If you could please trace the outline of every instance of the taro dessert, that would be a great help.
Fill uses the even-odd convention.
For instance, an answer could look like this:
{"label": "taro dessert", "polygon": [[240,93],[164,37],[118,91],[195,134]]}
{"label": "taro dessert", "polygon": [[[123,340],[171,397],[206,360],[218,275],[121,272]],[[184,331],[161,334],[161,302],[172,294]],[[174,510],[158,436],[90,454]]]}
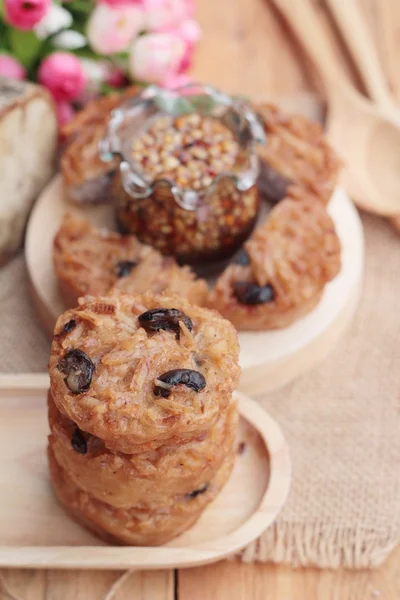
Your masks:
{"label": "taro dessert", "polygon": [[115,453],[106,448],[104,442],[99,438],[80,430],[73,421],[59,412],[50,393],[48,400],[50,428],[52,432],[49,443],[55,458],[62,469],[66,471],[74,484],[97,499],[119,508],[128,508],[133,505],[151,507],[170,506],[176,498],[192,495],[194,491],[204,489],[234,445],[238,416],[235,404],[233,400],[204,437],[180,445],[164,444],[155,450],[134,454]]}
{"label": "taro dessert", "polygon": [[189,495],[176,497],[169,507],[162,506],[160,509],[135,506],[123,509],[115,507],[94,497],[75,485],[56,460],[50,446],[48,452],[50,474],[53,486],[58,499],[68,514],[78,523],[108,543],[113,544],[136,546],[158,546],[168,542],[188,529],[197,521],[208,504],[217,496],[230,476],[234,462],[234,453],[229,454],[221,466],[216,472],[212,480],[201,488],[194,490]]}
{"label": "taro dessert", "polygon": [[283,328],[288,326],[311,311],[320,300],[326,284],[338,274],[341,266],[341,253],[340,244],[334,225],[323,204],[311,198],[300,201],[286,198],[273,208],[264,224],[259,227],[237,256],[235,262],[227,267],[218,279],[214,288],[210,294],[208,303],[209,307],[216,309],[239,329],[258,331]]}
{"label": "taro dessert", "polygon": [[75,214],[67,213],[64,218],[54,240],[53,253],[53,260],[62,296],[67,306],[75,306],[79,297],[87,295],[95,296],[121,292],[135,294],[140,294],[150,290],[156,293],[165,292],[178,295],[197,305],[204,304],[208,290],[206,282],[197,278],[189,267],[180,267],[172,257],[166,257],[150,247],[139,242],[135,236],[124,236],[95,228],[85,219]]}
{"label": "taro dessert", "polygon": [[173,297],[148,293],[137,297],[123,295],[81,299],[78,307],[63,314],[56,324],[49,367],[51,385],[48,398],[50,431],[48,454],[52,482],[58,499],[73,518],[106,541],[134,545],[156,545],[165,543],[191,526],[223,487],[233,468],[238,417],[233,393],[239,378],[237,335],[233,326],[216,313]]}
{"label": "taro dessert", "polygon": [[326,140],[322,128],[319,123],[314,122],[300,115],[287,115],[271,104],[261,104],[254,107],[262,120],[266,136],[266,143],[258,147],[258,154],[262,162],[262,167],[259,182],[261,192],[268,200],[275,203],[289,196],[300,200],[304,195],[327,204],[331,197],[337,183],[341,162]]}

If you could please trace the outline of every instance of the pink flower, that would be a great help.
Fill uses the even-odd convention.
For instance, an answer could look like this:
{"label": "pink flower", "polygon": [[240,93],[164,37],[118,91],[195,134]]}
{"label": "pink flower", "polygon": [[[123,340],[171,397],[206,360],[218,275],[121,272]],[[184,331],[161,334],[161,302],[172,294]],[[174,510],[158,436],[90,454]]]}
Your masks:
{"label": "pink flower", "polygon": [[73,119],[75,113],[73,108],[71,104],[67,102],[60,102],[56,104],[56,110],[58,122],[60,128],[67,123]]}
{"label": "pink flower", "polygon": [[38,73],[38,78],[39,82],[49,89],[56,101],[63,102],[74,100],[78,98],[84,91],[86,80],[85,72],[79,59],[72,54],[65,52],[55,52],[44,59],[40,66]]}
{"label": "pink flower", "polygon": [[172,33],[153,33],[141,36],[135,40],[131,48],[130,65],[130,69],[133,77],[139,80],[163,85],[163,81],[166,80],[178,72],[187,50],[185,42],[179,37]]}
{"label": "pink flower", "polygon": [[146,20],[146,29],[153,31],[157,31],[166,30],[177,27],[182,21],[194,17],[194,0],[143,0],[143,8],[145,12]]}
{"label": "pink flower", "polygon": [[24,68],[21,63],[11,56],[4,54],[0,54],[0,76],[8,77],[17,80],[24,80],[26,76],[26,72]]}
{"label": "pink flower", "polygon": [[143,27],[143,13],[141,9],[130,4],[111,6],[107,4],[98,4],[92,13],[89,22],[87,31],[90,44],[97,53],[105,55],[110,55],[127,49],[129,45]]}
{"label": "pink flower", "polygon": [[186,19],[179,24],[178,26],[172,30],[177,33],[183,39],[189,44],[194,45],[200,40],[202,36],[202,32],[199,24],[195,20],[191,19]]}
{"label": "pink flower", "polygon": [[46,14],[51,4],[51,0],[4,0],[5,20],[11,25],[21,30],[30,30],[41,21]]}
{"label": "pink flower", "polygon": [[111,67],[108,74],[106,78],[106,83],[111,86],[117,88],[123,87],[127,83],[127,79],[126,75],[123,70],[119,69],[115,67]]}
{"label": "pink flower", "polygon": [[201,39],[202,33],[200,27],[196,21],[189,19],[182,22],[179,27],[174,30],[175,35],[178,35],[185,43],[186,47],[185,52],[178,69],[178,73],[183,73],[191,67],[195,44]]}
{"label": "pink flower", "polygon": [[[145,13],[146,24],[152,28],[158,29],[159,33],[167,33],[184,41],[185,50],[182,55],[180,63],[176,70],[178,73],[182,73],[190,68],[195,45],[202,37],[201,29],[198,23],[190,17],[193,12],[193,3],[189,0],[145,0],[145,11],[151,4],[154,8],[154,15],[151,11]],[[157,4],[158,6],[158,11],[155,10]]]}

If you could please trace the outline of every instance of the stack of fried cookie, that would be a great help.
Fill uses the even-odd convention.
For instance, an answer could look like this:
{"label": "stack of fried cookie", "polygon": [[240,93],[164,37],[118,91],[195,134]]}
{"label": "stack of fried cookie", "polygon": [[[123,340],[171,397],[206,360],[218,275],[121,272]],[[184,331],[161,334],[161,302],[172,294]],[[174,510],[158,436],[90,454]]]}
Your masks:
{"label": "stack of fried cookie", "polygon": [[49,420],[51,432],[48,449],[51,477],[57,496],[68,513],[77,521],[107,541],[132,545],[157,545],[165,543],[187,529],[197,520],[208,503],[213,500],[227,480],[233,467],[238,416],[233,394],[239,377],[237,336],[234,327],[215,312],[194,306],[185,300],[149,293],[135,297],[123,294],[82,298],[78,307],[63,314],[56,325],[49,366],[51,386],[49,394]]}

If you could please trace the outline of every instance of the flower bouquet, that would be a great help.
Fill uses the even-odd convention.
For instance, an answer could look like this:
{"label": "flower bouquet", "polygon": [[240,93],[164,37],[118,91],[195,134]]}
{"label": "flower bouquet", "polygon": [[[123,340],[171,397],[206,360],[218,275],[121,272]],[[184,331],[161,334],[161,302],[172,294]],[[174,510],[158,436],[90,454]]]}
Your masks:
{"label": "flower bouquet", "polygon": [[59,121],[63,124],[72,118],[75,110],[97,95],[108,93],[133,81],[141,83],[155,83],[164,87],[176,87],[186,83],[189,79],[186,73],[190,66],[194,48],[201,35],[200,27],[194,18],[194,0],[64,0],[0,0],[0,76],[37,81],[49,89],[57,105]]}

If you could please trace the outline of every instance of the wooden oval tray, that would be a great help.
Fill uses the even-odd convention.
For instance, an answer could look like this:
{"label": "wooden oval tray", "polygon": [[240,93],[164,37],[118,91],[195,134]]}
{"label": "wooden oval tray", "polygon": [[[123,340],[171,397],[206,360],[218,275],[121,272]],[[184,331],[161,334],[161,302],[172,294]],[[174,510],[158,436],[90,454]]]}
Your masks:
{"label": "wooden oval tray", "polygon": [[242,452],[238,452],[236,463],[230,479],[216,500],[210,504],[194,527],[166,546],[158,547],[109,547],[69,519],[57,502],[50,487],[46,456],[46,446],[48,433],[46,399],[49,382],[47,375],[0,376],[0,483],[2,491],[0,499],[0,567],[76,569],[152,569],[196,566],[217,561],[240,550],[261,535],[276,518],[286,499],[290,482],[290,463],[288,447],[278,426],[256,402],[238,393],[239,409],[241,416],[237,444],[242,446]]}
{"label": "wooden oval tray", "polygon": [[[332,347],[344,332],[353,315],[358,301],[362,278],[364,254],[363,235],[362,227],[357,211],[343,190],[339,188],[330,202],[329,211],[335,223],[342,246],[342,270],[332,283],[327,285],[321,302],[309,315],[283,330],[264,332],[245,332],[239,334],[242,374],[240,388],[244,393],[255,394],[269,391],[287,383],[326,357]],[[61,179],[58,175],[44,191],[33,209],[28,226],[25,248],[27,267],[31,283],[32,297],[43,327],[51,336],[57,316],[66,309],[58,291],[56,276],[52,264],[52,245],[54,236],[66,211],[77,209],[65,201]],[[109,227],[114,222],[111,206],[85,207],[84,211],[88,219],[98,226]]]}

